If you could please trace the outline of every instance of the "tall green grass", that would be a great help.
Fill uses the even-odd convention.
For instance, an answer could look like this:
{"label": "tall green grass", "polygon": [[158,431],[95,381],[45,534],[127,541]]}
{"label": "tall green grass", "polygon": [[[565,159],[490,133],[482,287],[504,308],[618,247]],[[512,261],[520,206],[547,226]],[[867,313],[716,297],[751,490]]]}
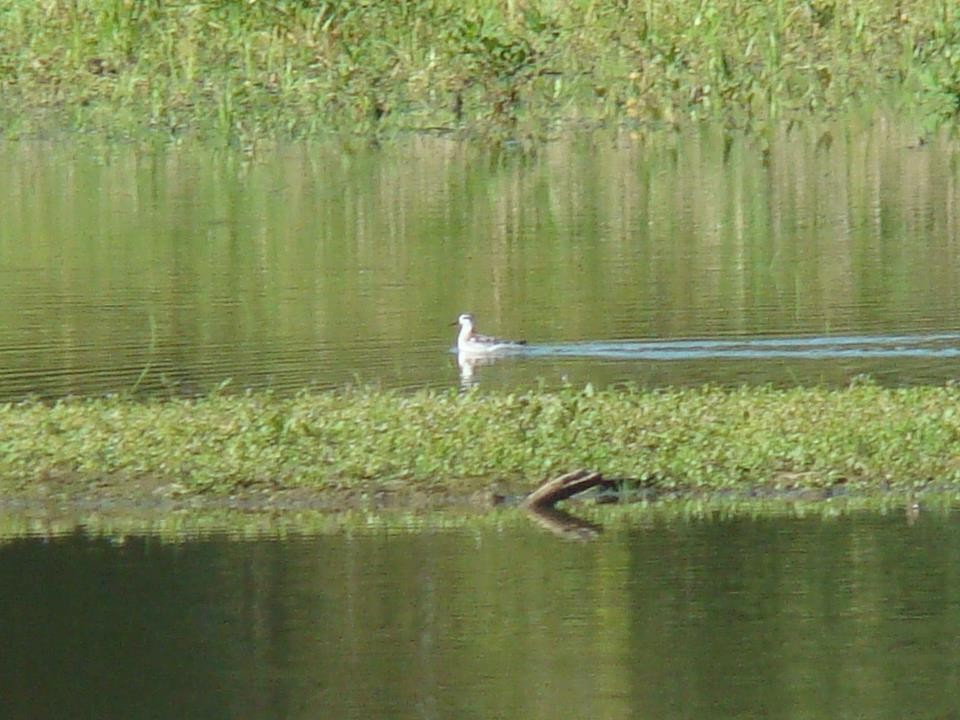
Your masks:
{"label": "tall green grass", "polygon": [[402,130],[453,130],[500,138],[540,140],[572,127],[622,125],[638,130],[710,118],[740,129],[882,103],[908,111],[931,125],[954,120],[960,107],[960,5],[950,0],[678,0],[669,3],[650,0],[408,0],[404,2],[279,0],[9,0],[0,7],[0,87],[4,100],[0,121],[7,136],[63,128],[125,135],[152,132],[214,136],[232,139],[345,135],[375,138]]}

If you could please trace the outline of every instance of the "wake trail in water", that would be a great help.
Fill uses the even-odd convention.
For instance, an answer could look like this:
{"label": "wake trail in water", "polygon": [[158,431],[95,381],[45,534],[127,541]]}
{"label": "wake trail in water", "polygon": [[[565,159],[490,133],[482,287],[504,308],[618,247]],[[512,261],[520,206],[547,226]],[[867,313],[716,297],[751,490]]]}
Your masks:
{"label": "wake trail in water", "polygon": [[929,358],[960,358],[960,332],[920,335],[825,336],[728,339],[661,340],[591,341],[568,343],[529,345],[510,354],[529,357],[555,357],[642,360],[764,359]]}

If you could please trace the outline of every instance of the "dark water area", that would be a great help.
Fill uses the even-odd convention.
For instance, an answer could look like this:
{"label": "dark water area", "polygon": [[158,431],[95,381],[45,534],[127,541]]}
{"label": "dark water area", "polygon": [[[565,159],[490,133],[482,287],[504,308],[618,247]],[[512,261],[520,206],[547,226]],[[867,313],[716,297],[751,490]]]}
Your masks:
{"label": "dark water area", "polygon": [[[943,136],[917,147],[915,127],[880,118],[781,132],[762,139],[731,136],[710,128],[647,140],[611,135],[549,144],[532,156],[493,155],[450,140],[420,137],[372,151],[346,152],[329,146],[279,146],[250,158],[209,147],[120,145],[105,149],[72,142],[0,142],[0,284],[0,400],[127,392],[165,396],[205,393],[227,381],[233,389],[270,388],[282,392],[368,382],[396,388],[450,387],[464,381],[491,388],[525,388],[536,382],[661,385],[772,383],[842,385],[864,373],[890,385],[953,381],[960,344],[960,169],[956,143]],[[474,312],[482,332],[529,340],[529,352],[463,370],[450,350],[456,337],[449,324],[462,311]]]}
{"label": "dark water area", "polygon": [[936,512],[908,520],[902,513],[805,517],[716,517],[664,522],[651,515],[615,524],[591,543],[566,542],[530,525],[507,523],[501,528],[359,532],[317,536],[238,538],[215,534],[178,543],[147,535],[115,540],[78,533],[64,536],[7,538],[0,545],[0,716],[5,718],[112,717],[242,718],[246,717],[443,718],[657,717],[948,718],[960,712],[960,527],[949,514]]}

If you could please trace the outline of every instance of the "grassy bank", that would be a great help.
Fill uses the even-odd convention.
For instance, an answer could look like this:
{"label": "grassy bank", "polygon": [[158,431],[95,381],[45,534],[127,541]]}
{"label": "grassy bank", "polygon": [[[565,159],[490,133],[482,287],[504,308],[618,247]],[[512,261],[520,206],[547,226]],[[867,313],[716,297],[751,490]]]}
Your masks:
{"label": "grassy bank", "polygon": [[153,132],[175,136],[187,134],[242,140],[339,134],[373,137],[399,130],[463,130],[483,136],[543,139],[567,127],[624,124],[636,130],[708,118],[741,128],[882,103],[905,109],[933,124],[955,118],[960,104],[960,7],[951,0],[778,0],[703,0],[599,2],[595,0],[412,0],[400,3],[347,0],[343,2],[198,0],[11,0],[0,7],[0,125],[7,136],[57,129],[92,130],[122,136]]}
{"label": "grassy bank", "polygon": [[420,392],[413,394],[367,390],[304,394],[286,399],[263,394],[145,402],[121,398],[65,400],[54,405],[31,403],[0,406],[0,490],[5,498],[65,497],[87,493],[161,499],[235,495],[254,496],[306,493],[315,498],[367,498],[382,494],[460,495],[491,490],[523,491],[560,472],[582,466],[656,489],[687,492],[827,487],[832,484],[881,489],[960,488],[960,387],[886,389],[868,383],[844,389],[697,389],[650,392],[567,390],[509,394]]}

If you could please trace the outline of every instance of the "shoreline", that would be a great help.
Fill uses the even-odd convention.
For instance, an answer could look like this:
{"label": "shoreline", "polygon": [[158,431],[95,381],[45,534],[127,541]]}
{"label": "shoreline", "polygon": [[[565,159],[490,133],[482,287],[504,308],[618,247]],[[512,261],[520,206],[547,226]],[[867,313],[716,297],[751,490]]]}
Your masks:
{"label": "shoreline", "polygon": [[887,389],[868,382],[842,389],[702,388],[657,390],[572,388],[506,393],[422,391],[411,393],[365,389],[302,393],[282,398],[266,392],[212,396],[189,400],[139,400],[131,397],[73,398],[49,404],[34,402],[0,404],[4,440],[0,446],[0,510],[80,509],[93,512],[223,510],[253,513],[342,512],[398,509],[424,512],[452,507],[490,508],[496,496],[523,496],[550,478],[579,467],[595,470],[608,479],[620,479],[631,498],[645,504],[669,501],[710,503],[712,498],[776,500],[870,497],[906,498],[916,494],[960,495],[960,386]]}
{"label": "shoreline", "polygon": [[753,491],[677,492],[620,502],[597,501],[596,497],[574,498],[542,513],[523,508],[518,504],[492,502],[492,491],[466,495],[409,493],[405,495],[364,498],[305,492],[268,497],[251,495],[164,500],[153,497],[117,497],[109,492],[94,491],[57,498],[24,495],[0,500],[0,543],[27,537],[53,537],[77,534],[118,538],[153,536],[167,542],[218,536],[243,539],[324,534],[384,532],[451,531],[489,527],[504,528],[535,524],[565,539],[591,540],[605,532],[634,527],[637,523],[723,521],[777,517],[792,519],[816,518],[831,520],[864,514],[900,516],[911,526],[930,514],[952,514],[960,505],[960,489],[939,487],[915,490],[894,489]]}

